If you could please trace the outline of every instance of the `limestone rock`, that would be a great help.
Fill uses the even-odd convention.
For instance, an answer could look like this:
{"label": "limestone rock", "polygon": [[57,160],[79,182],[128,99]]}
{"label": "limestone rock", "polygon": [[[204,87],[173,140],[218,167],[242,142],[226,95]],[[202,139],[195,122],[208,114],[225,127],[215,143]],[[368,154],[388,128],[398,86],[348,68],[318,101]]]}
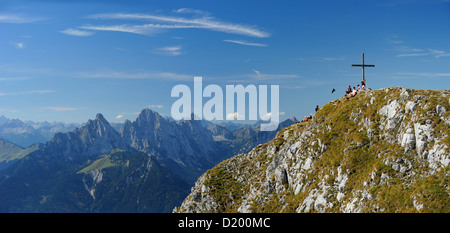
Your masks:
{"label": "limestone rock", "polygon": [[[390,212],[423,211],[432,205],[433,198],[422,198],[420,192],[429,195],[428,190],[420,190],[428,179],[436,181],[433,187],[443,193],[450,195],[450,191],[445,182],[446,177],[445,172],[450,163],[448,133],[448,124],[444,119],[450,118],[444,108],[450,108],[447,98],[450,94],[449,90],[437,91],[415,90],[397,87],[385,88],[387,89],[363,92],[348,100],[344,99],[333,101],[321,107],[314,117],[312,121],[292,125],[280,131],[275,139],[268,143],[260,145],[247,154],[241,154],[223,162],[202,176],[179,210],[181,212],[208,212],[216,210],[235,212]],[[210,190],[221,188],[221,194],[212,195],[210,191],[200,191],[205,184]],[[402,198],[401,205],[396,206],[389,203],[399,203],[395,198]],[[214,183],[220,174],[222,181],[219,185]],[[416,195],[413,199],[408,195]]]}
{"label": "limestone rock", "polygon": [[442,105],[437,105],[436,108],[436,114],[439,116],[441,116],[445,114],[446,110]]}
{"label": "limestone rock", "polygon": [[407,149],[415,149],[416,145],[416,141],[415,134],[411,134],[405,133],[407,134],[403,134],[401,145],[401,146],[406,148]]}

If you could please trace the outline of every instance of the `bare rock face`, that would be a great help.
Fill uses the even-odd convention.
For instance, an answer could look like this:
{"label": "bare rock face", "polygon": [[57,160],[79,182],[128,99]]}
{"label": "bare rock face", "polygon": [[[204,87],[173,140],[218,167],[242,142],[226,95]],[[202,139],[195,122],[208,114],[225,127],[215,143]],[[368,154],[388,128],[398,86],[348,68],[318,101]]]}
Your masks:
{"label": "bare rock face", "polygon": [[66,160],[72,160],[81,157],[86,157],[94,155],[105,154],[110,153],[110,151],[117,148],[124,149],[129,149],[129,146],[122,141],[120,136],[111,126],[103,116],[102,114],[97,114],[96,118],[87,122],[85,126],[68,133],[57,133],[50,141],[46,143],[43,149],[45,154],[55,155],[57,157]]}
{"label": "bare rock face", "polygon": [[437,105],[436,108],[436,114],[439,116],[441,116],[445,114],[446,110],[442,105]]}
{"label": "bare rock face", "polygon": [[342,98],[332,101],[320,109],[311,121],[292,125],[281,130],[273,141],[256,147],[248,153],[238,155],[221,163],[201,176],[182,205],[173,211],[178,212],[450,212],[449,163],[450,133],[449,126],[450,90],[437,91],[415,90],[398,87],[392,87],[379,90],[363,92],[348,100]]}

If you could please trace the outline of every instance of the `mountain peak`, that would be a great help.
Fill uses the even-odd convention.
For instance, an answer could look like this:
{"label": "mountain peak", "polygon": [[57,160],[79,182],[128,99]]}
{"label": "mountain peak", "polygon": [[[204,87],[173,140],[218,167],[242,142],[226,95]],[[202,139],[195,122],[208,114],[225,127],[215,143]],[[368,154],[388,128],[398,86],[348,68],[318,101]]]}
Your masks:
{"label": "mountain peak", "polygon": [[101,113],[97,113],[95,120],[102,121],[103,122],[107,122],[107,121]]}
{"label": "mountain peak", "polygon": [[142,110],[140,114],[141,116],[141,114],[150,115],[154,115],[158,114],[159,116],[158,112],[155,111],[149,108],[146,108]]}
{"label": "mountain peak", "polygon": [[137,120],[139,120],[140,121],[145,119],[147,121],[149,120],[162,118],[162,117],[159,113],[148,108],[146,108],[142,110],[138,116]]}
{"label": "mountain peak", "polygon": [[[89,129],[91,130],[98,131],[100,135],[102,134],[101,132],[109,129],[109,128],[113,129],[109,123],[100,112],[95,116],[97,117],[93,120],[89,119],[86,124],[85,126]],[[81,130],[83,128],[82,126]]]}
{"label": "mountain peak", "polygon": [[299,122],[297,118],[296,117],[292,117],[288,119],[291,121],[294,122]]}

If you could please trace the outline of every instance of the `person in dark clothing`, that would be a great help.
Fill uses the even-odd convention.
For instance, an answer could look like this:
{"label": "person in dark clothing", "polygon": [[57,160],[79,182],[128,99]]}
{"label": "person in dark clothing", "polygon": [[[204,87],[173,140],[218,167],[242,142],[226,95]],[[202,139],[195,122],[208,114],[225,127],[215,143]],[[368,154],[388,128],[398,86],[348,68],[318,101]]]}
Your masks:
{"label": "person in dark clothing", "polygon": [[318,111],[319,107],[319,105],[317,105],[315,109],[316,113]]}
{"label": "person in dark clothing", "polygon": [[349,84],[347,91],[344,93],[349,94],[352,92],[352,89],[350,85]]}

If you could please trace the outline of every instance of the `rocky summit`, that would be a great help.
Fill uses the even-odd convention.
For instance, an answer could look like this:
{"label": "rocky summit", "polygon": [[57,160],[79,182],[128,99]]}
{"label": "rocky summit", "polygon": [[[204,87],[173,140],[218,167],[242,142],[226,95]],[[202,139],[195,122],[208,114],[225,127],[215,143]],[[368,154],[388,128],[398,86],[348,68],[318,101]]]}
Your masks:
{"label": "rocky summit", "polygon": [[312,120],[292,125],[281,130],[272,141],[256,147],[248,153],[241,154],[226,160],[203,174],[197,181],[190,194],[174,212],[390,212],[450,212],[450,175],[449,171],[450,123],[450,91],[415,90],[398,87],[391,87],[378,90],[366,90],[349,99],[343,98],[332,101],[319,109]]}

